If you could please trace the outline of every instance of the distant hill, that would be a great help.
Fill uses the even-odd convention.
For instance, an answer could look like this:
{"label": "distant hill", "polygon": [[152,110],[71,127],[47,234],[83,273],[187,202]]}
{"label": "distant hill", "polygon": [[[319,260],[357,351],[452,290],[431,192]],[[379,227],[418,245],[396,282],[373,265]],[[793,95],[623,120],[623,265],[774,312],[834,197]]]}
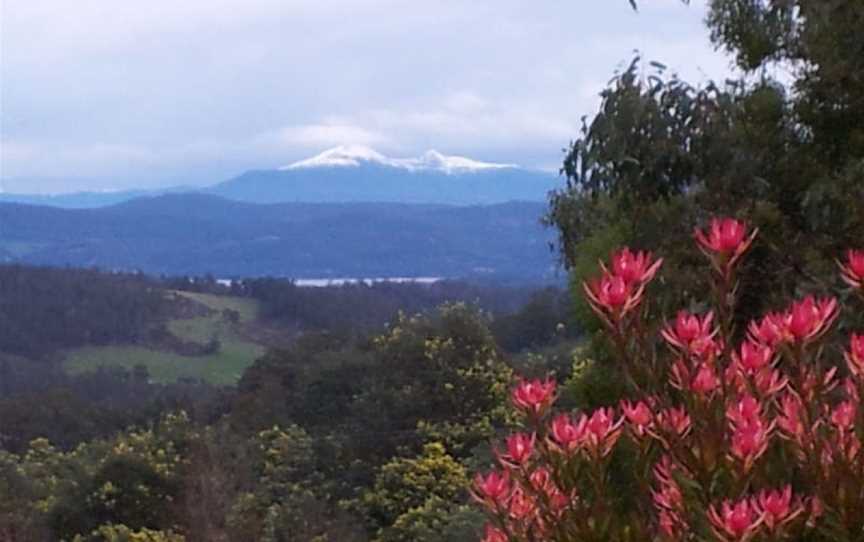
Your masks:
{"label": "distant hill", "polygon": [[75,209],[101,207],[118,204],[138,197],[150,197],[168,193],[188,192],[193,189],[180,187],[160,190],[136,190],[101,192],[77,192],[57,194],[34,194],[0,193],[0,202],[21,203],[36,205],[45,205],[55,207]]}
{"label": "distant hill", "polygon": [[562,183],[556,174],[522,168],[511,164],[490,163],[429,151],[417,158],[391,158],[363,146],[342,146],[278,169],[249,171],[229,180],[202,189],[176,188],[149,191],[137,190],[110,192],[85,192],[51,195],[36,195],[0,193],[0,202],[21,203],[68,208],[92,208],[113,205],[144,196],[154,196],[171,193],[199,193],[219,196],[237,201],[257,203],[343,203],[366,202],[415,203],[467,205],[504,203],[510,201],[545,201],[549,191]]}
{"label": "distant hill", "polygon": [[251,276],[278,276],[295,278],[429,276],[527,281],[549,280],[555,277],[555,257],[548,248],[553,234],[538,223],[546,205],[530,201],[482,206],[456,206],[385,203],[316,204],[312,203],[250,204],[204,194],[174,194],[133,200],[116,205],[93,209],[68,209],[0,202],[0,261],[60,266],[95,267],[112,270],[134,270],[169,275],[210,273],[218,277]]}

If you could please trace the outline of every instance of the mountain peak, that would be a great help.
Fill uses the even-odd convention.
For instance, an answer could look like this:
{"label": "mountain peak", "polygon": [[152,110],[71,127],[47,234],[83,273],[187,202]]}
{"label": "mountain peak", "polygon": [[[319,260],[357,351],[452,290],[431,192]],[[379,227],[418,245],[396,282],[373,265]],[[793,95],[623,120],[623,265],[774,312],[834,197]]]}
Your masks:
{"label": "mountain peak", "polygon": [[296,162],[278,169],[281,170],[333,167],[357,167],[365,163],[369,163],[413,171],[430,170],[440,171],[448,174],[474,172],[475,171],[519,167],[512,164],[506,164],[483,162],[459,156],[451,156],[445,155],[435,150],[429,150],[419,157],[397,159],[388,157],[368,147],[360,145],[342,145],[323,152],[313,157]]}

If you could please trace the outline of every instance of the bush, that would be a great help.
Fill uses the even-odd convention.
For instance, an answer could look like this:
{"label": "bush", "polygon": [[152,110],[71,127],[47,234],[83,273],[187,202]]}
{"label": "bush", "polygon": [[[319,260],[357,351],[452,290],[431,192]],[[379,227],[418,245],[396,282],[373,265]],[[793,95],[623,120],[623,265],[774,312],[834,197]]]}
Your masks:
{"label": "bush", "polygon": [[[736,270],[758,233],[735,219],[714,219],[708,231],[695,231],[699,247],[711,264],[713,310],[698,315],[683,311],[662,327],[651,326],[645,288],[662,264],[649,253],[618,250],[598,279],[583,284],[588,303],[602,323],[627,394],[619,404],[579,413],[552,413],[557,391],[554,380],[521,381],[512,393],[512,401],[523,420],[524,430],[507,437],[495,471],[476,475],[472,493],[489,515],[484,542],[548,540],[706,540],[739,541],[774,540],[852,541],[864,538],[864,454],[861,443],[864,427],[860,398],[864,388],[864,335],[855,334],[841,342],[831,333],[842,314],[836,298],[810,296],[743,326],[737,326],[736,303],[740,293]],[[864,251],[850,251],[841,265],[843,281],[864,298]]]}

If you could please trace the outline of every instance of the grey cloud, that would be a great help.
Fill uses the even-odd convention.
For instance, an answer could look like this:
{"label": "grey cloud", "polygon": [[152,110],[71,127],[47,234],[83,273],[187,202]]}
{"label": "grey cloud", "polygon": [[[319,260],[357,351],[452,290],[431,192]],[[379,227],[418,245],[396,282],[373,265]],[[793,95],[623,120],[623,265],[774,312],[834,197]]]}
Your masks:
{"label": "grey cloud", "polygon": [[710,48],[701,22],[705,5],[694,1],[688,9],[675,0],[646,0],[640,14],[633,14],[625,0],[550,0],[536,3],[519,0],[442,0],[427,2],[408,0],[151,0],[147,2],[120,2],[109,0],[5,0],[2,4],[2,137],[0,177],[86,177],[68,184],[69,189],[217,182],[247,168],[279,166],[340,143],[361,143],[409,156],[430,148],[484,159],[547,167],[560,161],[560,150],[575,133],[580,117],[596,110],[598,93],[616,67],[629,60],[634,49],[665,62],[689,80],[726,76],[728,61]]}

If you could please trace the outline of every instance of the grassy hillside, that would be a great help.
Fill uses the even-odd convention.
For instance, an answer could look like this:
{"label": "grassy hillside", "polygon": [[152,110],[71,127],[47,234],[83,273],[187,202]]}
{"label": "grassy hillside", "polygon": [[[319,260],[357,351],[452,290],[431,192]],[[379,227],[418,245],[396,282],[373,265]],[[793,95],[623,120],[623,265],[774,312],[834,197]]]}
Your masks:
{"label": "grassy hillside", "polygon": [[[185,292],[173,292],[207,308],[205,315],[171,320],[167,326],[171,334],[183,341],[200,345],[206,345],[215,339],[220,344],[217,351],[203,355],[186,355],[170,350],[134,345],[91,346],[65,351],[64,368],[71,373],[78,373],[92,371],[100,367],[118,366],[131,369],[138,365],[146,366],[153,381],[165,383],[184,378],[200,379],[213,384],[226,385],[235,383],[240,377],[244,369],[265,352],[265,347],[249,339],[245,329],[249,326],[254,326],[258,310],[257,302],[250,299]],[[232,318],[227,311],[233,311],[237,319]]]}

